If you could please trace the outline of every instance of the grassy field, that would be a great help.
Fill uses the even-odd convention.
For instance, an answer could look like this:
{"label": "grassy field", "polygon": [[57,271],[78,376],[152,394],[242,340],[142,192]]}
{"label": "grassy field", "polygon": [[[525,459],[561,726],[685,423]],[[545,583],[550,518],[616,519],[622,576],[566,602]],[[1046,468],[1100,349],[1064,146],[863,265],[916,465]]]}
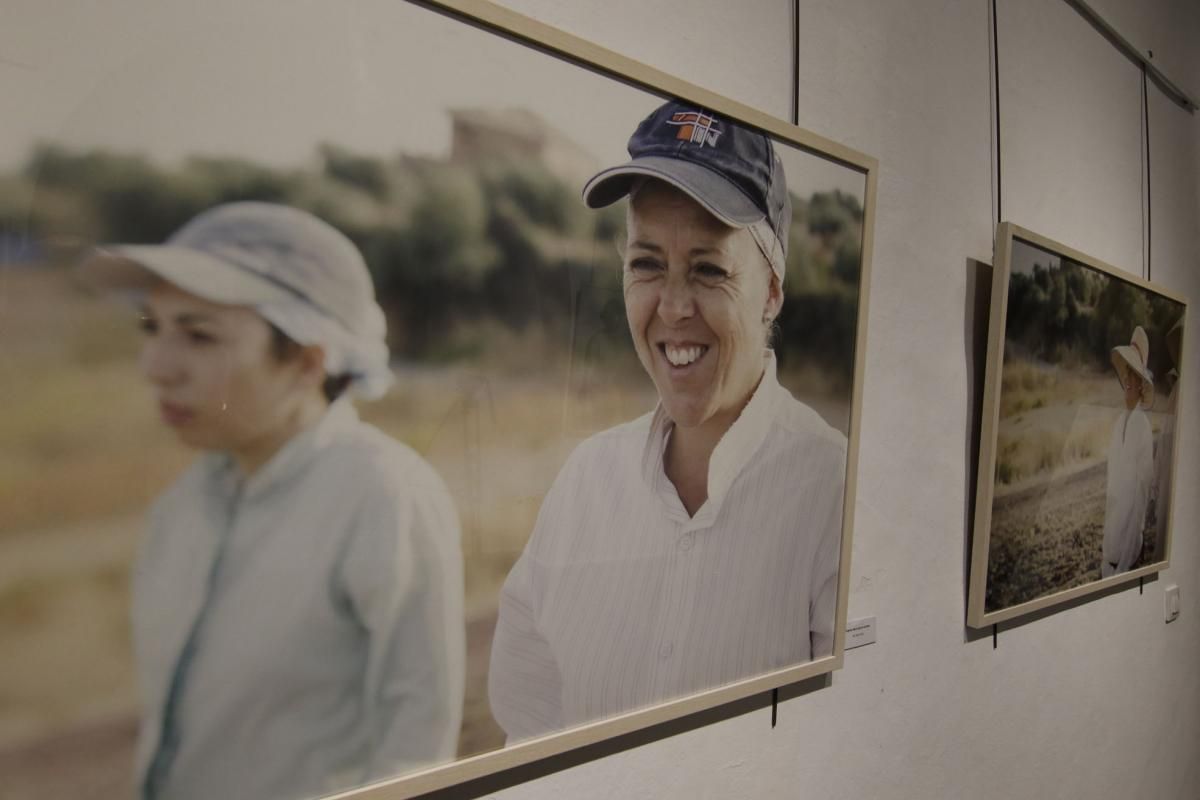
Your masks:
{"label": "grassy field", "polygon": [[[998,494],[1016,490],[1085,468],[1105,459],[1113,424],[1123,408],[1122,391],[1113,373],[1081,368],[1073,369],[1007,359],[1003,368],[998,426],[995,480]],[[1157,397],[1148,414],[1156,435],[1162,426],[1164,397]]]}
{"label": "grassy field", "polygon": [[[0,268],[0,498],[0,653],[0,787],[0,799],[123,795],[137,713],[128,631],[128,578],[145,507],[193,457],[163,429],[134,365],[137,337],[131,313],[80,294],[61,274]],[[652,409],[654,390],[631,357],[617,366],[570,363],[559,347],[536,334],[486,331],[494,353],[486,365],[398,366],[397,388],[381,401],[359,406],[363,417],[418,450],[441,473],[454,497],[462,523],[467,592],[468,684],[460,751],[464,755],[500,747],[503,739],[487,708],[486,673],[499,588],[531,530],[543,496],[570,450],[586,436]],[[846,425],[846,401],[826,393],[815,371],[780,376],[786,385],[809,388],[808,401],[840,428]]]}

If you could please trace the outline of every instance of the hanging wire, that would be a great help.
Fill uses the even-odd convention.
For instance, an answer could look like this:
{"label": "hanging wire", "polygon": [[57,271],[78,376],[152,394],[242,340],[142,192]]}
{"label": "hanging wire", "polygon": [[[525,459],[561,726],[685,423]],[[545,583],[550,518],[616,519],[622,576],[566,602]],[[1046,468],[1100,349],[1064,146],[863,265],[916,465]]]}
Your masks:
{"label": "hanging wire", "polygon": [[791,117],[793,125],[799,125],[799,36],[798,32],[800,9],[800,0],[794,0],[792,7],[792,29],[793,49],[792,72],[793,84]]}
{"label": "hanging wire", "polygon": [[998,48],[998,28],[997,5],[996,0],[992,0],[991,7],[992,44],[994,89],[995,149],[995,186],[996,218],[997,226],[1003,219],[1002,210],[1001,153],[1000,96],[1000,82]]}
{"label": "hanging wire", "polygon": [[1149,115],[1147,72],[1146,66],[1143,62],[1141,69],[1142,76],[1143,122],[1145,178],[1145,218],[1144,225],[1145,247],[1145,278],[1147,282],[1151,280],[1152,230],[1152,206]]}
{"label": "hanging wire", "polygon": [[[1142,269],[1140,274],[1145,277],[1147,264],[1146,207],[1147,192],[1146,187],[1145,147],[1146,141],[1146,133],[1145,120],[1144,116],[1139,122],[1139,132],[1141,147],[1139,154],[1141,174],[1139,178],[1140,200],[1142,247]],[[1142,74],[1141,97],[1144,110],[1147,85],[1145,71],[1143,67]]]}

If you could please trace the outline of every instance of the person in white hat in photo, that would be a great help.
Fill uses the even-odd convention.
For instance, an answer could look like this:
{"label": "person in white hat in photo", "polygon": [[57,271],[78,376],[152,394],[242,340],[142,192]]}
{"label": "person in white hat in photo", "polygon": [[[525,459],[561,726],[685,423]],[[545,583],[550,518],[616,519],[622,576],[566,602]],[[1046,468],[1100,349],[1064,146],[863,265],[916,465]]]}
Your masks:
{"label": "person in white hat in photo", "polygon": [[1114,425],[1107,454],[1107,477],[1101,565],[1101,578],[1128,571],[1140,558],[1151,488],[1154,478],[1154,450],[1152,428],[1143,408],[1149,408],[1153,402],[1154,389],[1151,372],[1148,368],[1149,340],[1143,328],[1136,325],[1129,345],[1114,347],[1111,352],[1111,360],[1123,390],[1123,408]]}
{"label": "person in white hat in photo", "polygon": [[629,196],[623,270],[625,310],[635,352],[659,394],[656,411],[587,439],[572,453],[543,502],[533,534],[504,584],[491,656],[488,691],[493,714],[511,741],[525,739],[830,655],[833,648],[847,440],[778,383],[770,337],[783,302],[786,243],[792,214],[783,168],[770,137],[692,106],[671,101],[647,116],[629,141],[630,162],[596,174],[583,190],[586,204],[597,209]]}
{"label": "person in white hat in photo", "polygon": [[384,322],[366,265],[350,239],[309,213],[281,205],[243,201],[217,206],[195,217],[163,244],[99,247],[81,266],[82,277],[97,288],[129,295],[138,305],[145,337],[139,362],[165,424],[201,457],[155,502],[133,577],[133,638],[142,708],[135,769],[139,797],[145,800],[298,800],[454,758],[461,716],[464,675],[463,582],[459,524],[449,493],[432,468],[412,450],[359,420],[347,393],[378,397],[391,382]]}

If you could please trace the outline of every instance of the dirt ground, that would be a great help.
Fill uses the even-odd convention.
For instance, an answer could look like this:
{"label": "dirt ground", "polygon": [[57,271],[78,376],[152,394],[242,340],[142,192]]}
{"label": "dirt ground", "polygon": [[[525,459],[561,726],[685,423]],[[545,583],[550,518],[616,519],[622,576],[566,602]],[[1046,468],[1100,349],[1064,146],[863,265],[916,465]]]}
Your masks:
{"label": "dirt ground", "polygon": [[[997,497],[994,501],[989,544],[989,574],[985,606],[988,612],[1005,608],[1088,583],[1099,579],[1105,505],[1106,463],[1100,462],[1065,476],[1058,476],[1035,485]],[[1153,507],[1151,503],[1144,535],[1143,553],[1134,566],[1150,562],[1155,549]]]}

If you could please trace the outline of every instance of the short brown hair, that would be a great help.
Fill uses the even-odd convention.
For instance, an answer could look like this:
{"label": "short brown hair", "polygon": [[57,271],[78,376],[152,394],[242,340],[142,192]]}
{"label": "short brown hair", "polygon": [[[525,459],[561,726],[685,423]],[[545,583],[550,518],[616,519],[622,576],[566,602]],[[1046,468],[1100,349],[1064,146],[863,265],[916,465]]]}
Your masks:
{"label": "short brown hair", "polygon": [[[271,335],[270,347],[271,355],[279,361],[286,361],[294,357],[302,346],[273,324],[268,322]],[[327,374],[322,385],[322,392],[327,402],[331,404],[341,396],[346,391],[353,379],[352,375],[347,374],[331,375]]]}

